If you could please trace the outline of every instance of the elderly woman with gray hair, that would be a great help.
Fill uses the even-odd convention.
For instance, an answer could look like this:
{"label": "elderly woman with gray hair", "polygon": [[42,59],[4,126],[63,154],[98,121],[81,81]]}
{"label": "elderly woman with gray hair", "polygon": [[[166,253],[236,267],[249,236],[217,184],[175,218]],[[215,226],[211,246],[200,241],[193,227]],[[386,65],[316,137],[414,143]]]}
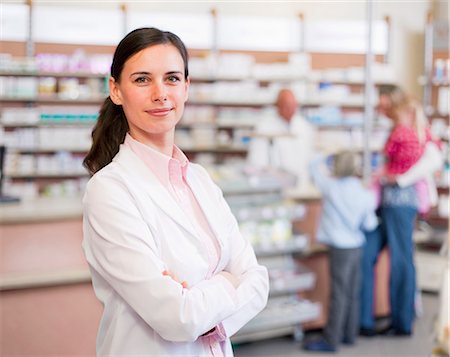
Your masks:
{"label": "elderly woman with gray hair", "polygon": [[310,168],[313,181],[322,194],[322,212],[317,236],[318,240],[329,247],[331,286],[331,295],[328,319],[323,336],[318,339],[306,341],[303,348],[310,351],[326,351],[333,352],[337,350],[340,343],[353,344],[357,336],[359,327],[359,308],[362,247],[365,241],[364,230],[373,230],[377,224],[377,219],[374,212],[376,204],[375,194],[364,187],[361,181],[357,176],[359,163],[357,154],[349,151],[345,151],[334,155],[332,172],[331,176],[321,171],[322,158],[311,161]]}

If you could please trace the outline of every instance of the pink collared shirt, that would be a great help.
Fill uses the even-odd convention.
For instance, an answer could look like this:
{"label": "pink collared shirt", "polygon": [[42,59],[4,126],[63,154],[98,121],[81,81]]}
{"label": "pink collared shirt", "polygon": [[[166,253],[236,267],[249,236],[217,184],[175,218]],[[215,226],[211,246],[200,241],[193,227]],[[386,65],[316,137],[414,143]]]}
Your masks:
{"label": "pink collared shirt", "polygon": [[[209,259],[209,267],[206,279],[210,278],[216,268],[219,261],[220,248],[217,240],[206,218],[206,217],[186,180],[186,173],[188,169],[189,163],[188,159],[180,149],[174,145],[172,157],[167,156],[152,148],[135,140],[127,133],[125,138],[124,145],[128,147],[147,165],[158,180],[168,191],[173,198],[177,202],[193,224],[196,231],[202,239],[205,245],[205,249]],[[226,338],[223,328],[220,323],[212,332],[207,334],[204,338],[209,342],[213,356],[224,356],[219,344]]]}

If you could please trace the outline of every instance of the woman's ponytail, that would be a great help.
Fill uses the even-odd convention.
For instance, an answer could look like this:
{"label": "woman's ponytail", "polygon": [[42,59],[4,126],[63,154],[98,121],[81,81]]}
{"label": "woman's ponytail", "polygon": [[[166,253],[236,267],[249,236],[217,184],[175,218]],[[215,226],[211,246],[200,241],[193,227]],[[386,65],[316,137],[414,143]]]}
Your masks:
{"label": "woman's ponytail", "polygon": [[104,102],[100,110],[98,119],[92,131],[92,145],[83,162],[84,167],[86,167],[91,175],[92,175],[110,163],[119,150],[120,143],[122,144],[129,129],[128,124],[121,106],[115,105],[109,97],[107,97]]}

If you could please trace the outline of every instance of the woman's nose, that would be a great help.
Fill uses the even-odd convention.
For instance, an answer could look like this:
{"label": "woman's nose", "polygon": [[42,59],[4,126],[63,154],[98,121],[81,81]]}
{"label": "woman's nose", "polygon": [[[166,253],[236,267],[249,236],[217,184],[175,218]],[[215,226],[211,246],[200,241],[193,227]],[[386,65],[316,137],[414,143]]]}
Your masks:
{"label": "woman's nose", "polygon": [[151,92],[152,97],[152,101],[159,102],[157,101],[162,102],[167,100],[167,92],[165,87],[163,84],[159,84],[155,83],[152,87],[152,94]]}

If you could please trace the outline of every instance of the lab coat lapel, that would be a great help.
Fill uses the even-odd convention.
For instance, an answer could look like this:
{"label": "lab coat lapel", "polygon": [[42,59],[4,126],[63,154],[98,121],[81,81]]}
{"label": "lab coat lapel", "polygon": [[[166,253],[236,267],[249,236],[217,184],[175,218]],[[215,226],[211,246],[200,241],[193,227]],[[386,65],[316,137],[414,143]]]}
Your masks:
{"label": "lab coat lapel", "polygon": [[188,171],[188,182],[190,187],[202,210],[210,226],[211,230],[217,239],[221,248],[223,248],[223,243],[221,235],[225,230],[226,227],[223,227],[224,223],[222,219],[222,215],[219,213],[217,200],[212,199],[211,193],[206,191],[202,182],[192,171]]}
{"label": "lab coat lapel", "polygon": [[127,173],[130,173],[130,180],[137,182],[151,197],[154,203],[158,206],[170,217],[193,235],[193,236],[198,237],[198,235],[186,214],[184,214],[180,207],[151,171],[128,147],[121,145],[120,150],[114,159],[114,161],[124,167]]}

